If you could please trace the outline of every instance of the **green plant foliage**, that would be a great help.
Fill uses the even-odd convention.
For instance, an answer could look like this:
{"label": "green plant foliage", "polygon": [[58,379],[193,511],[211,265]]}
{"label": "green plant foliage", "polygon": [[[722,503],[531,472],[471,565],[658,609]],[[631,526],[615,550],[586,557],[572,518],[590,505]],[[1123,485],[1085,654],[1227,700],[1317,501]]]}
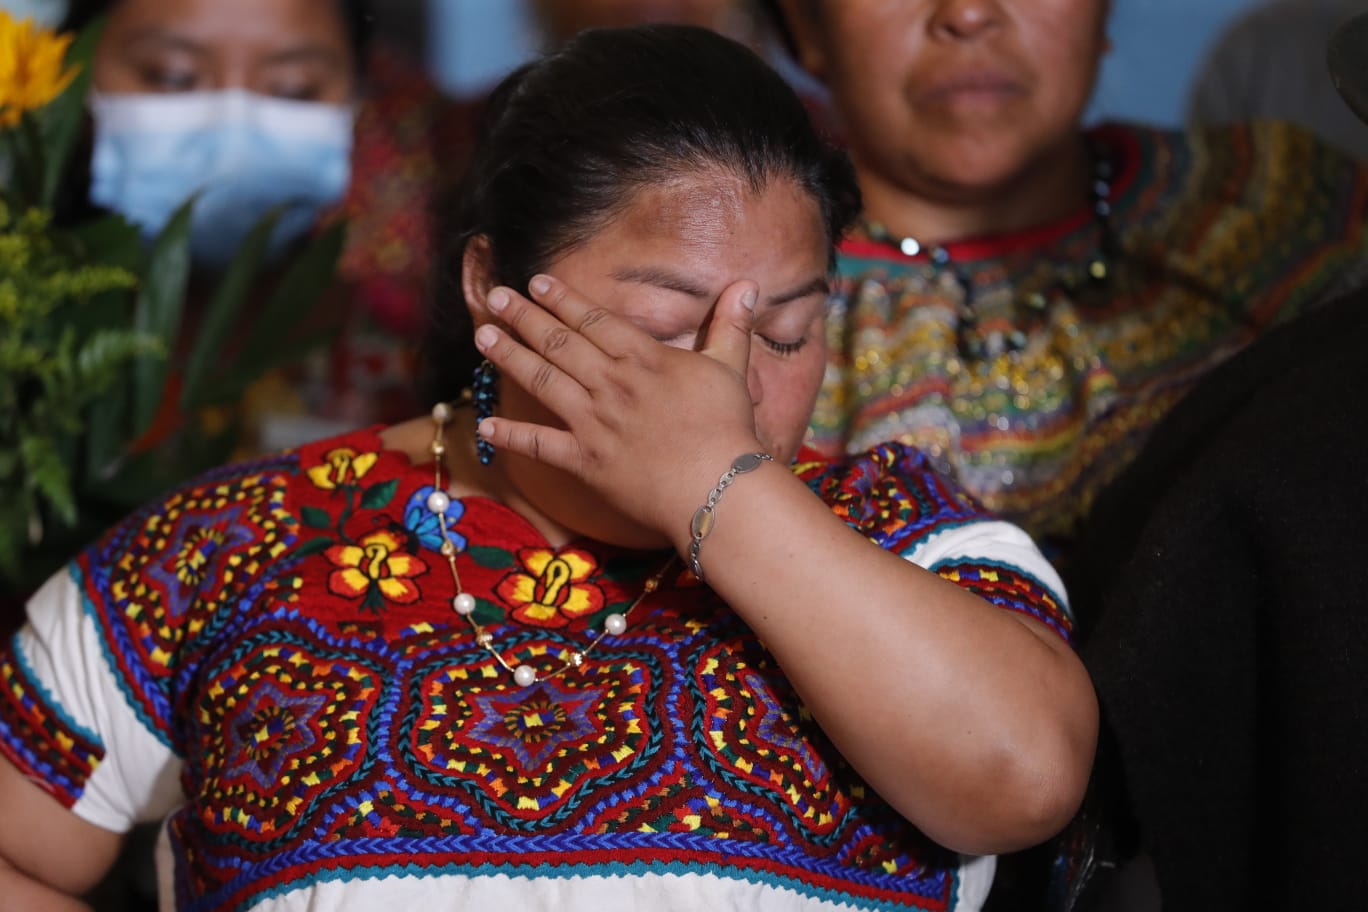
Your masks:
{"label": "green plant foliage", "polygon": [[76,482],[64,458],[82,429],[85,411],[137,358],[163,356],[164,348],[156,337],[128,328],[105,327],[83,335],[74,328],[84,322],[75,312],[100,305],[106,293],[133,290],[138,278],[127,270],[97,263],[81,263],[59,251],[48,215],[38,209],[15,214],[8,205],[0,202],[0,573],[17,577],[24,546],[40,540],[47,514],[69,527],[78,523]]}
{"label": "green plant foliage", "polygon": [[15,127],[0,129],[0,597],[26,593],[126,511],[228,458],[241,437],[231,408],[265,372],[300,358],[328,335],[305,324],[321,294],[331,285],[345,230],[340,224],[322,232],[285,264],[267,267],[264,254],[276,214],[257,225],[223,275],[201,294],[192,294],[189,234],[195,200],[188,200],[150,244],[144,244],[138,227],[115,215],[102,215],[74,224],[55,224],[52,207],[83,124],[91,56],[101,23],[95,23],[72,43],[66,61],[80,69],[72,83],[46,106],[24,114]]}

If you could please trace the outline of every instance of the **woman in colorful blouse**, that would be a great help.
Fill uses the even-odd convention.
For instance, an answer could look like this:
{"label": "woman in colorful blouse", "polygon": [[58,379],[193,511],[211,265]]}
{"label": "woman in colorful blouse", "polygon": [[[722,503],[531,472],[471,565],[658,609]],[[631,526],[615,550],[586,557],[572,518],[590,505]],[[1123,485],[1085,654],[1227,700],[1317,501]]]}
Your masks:
{"label": "woman in colorful blouse", "polygon": [[1106,37],[1107,0],[784,0],[776,2],[801,62],[830,88],[865,197],[864,217],[840,250],[826,380],[816,408],[811,443],[826,453],[855,452],[884,440],[919,445],[984,504],[1026,527],[1053,557],[1065,557],[1096,494],[1133,458],[1155,422],[1207,371],[1275,324],[1316,305],[1364,274],[1368,173],[1296,128],[1264,122],[1183,134],[1120,124],[1080,127]]}
{"label": "woman in colorful blouse", "polygon": [[353,433],[202,477],[116,526],[33,598],[28,626],[0,654],[0,896],[55,908],[95,880],[134,821],[164,818],[164,904],[184,909],[975,909],[983,902],[998,852],[1042,841],[1069,820],[1086,784],[1097,728],[1092,688],[1068,643],[1069,620],[1056,575],[1022,531],[988,516],[911,450],[887,445],[838,467],[799,451],[824,364],[821,329],[832,246],[859,204],[849,164],[815,138],[799,100],[753,53],[704,29],[658,27],[588,33],[499,88],[453,226],[455,279],[431,328],[434,399],[433,418]]}

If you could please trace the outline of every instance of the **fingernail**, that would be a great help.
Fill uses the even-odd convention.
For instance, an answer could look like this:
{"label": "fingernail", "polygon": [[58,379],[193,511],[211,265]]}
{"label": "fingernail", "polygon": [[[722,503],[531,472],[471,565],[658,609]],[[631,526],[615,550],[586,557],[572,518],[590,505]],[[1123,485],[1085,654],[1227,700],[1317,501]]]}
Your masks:
{"label": "fingernail", "polygon": [[477,348],[483,352],[487,350],[493,346],[497,340],[498,336],[497,331],[491,326],[487,324],[481,326],[476,330],[475,337],[475,341]]}
{"label": "fingernail", "polygon": [[758,295],[755,289],[752,288],[745,291],[741,298],[741,305],[748,311],[753,311],[757,302]]}
{"label": "fingernail", "polygon": [[480,421],[477,426],[477,434],[483,438],[489,438],[493,436],[493,427],[491,419],[485,418]]}
{"label": "fingernail", "polygon": [[537,275],[532,278],[529,283],[529,290],[535,295],[541,295],[547,293],[551,287],[551,280],[547,277],[543,275]]}
{"label": "fingernail", "polygon": [[496,288],[487,295],[487,305],[490,310],[495,313],[500,313],[504,311],[509,302],[509,296],[507,291],[501,288]]}

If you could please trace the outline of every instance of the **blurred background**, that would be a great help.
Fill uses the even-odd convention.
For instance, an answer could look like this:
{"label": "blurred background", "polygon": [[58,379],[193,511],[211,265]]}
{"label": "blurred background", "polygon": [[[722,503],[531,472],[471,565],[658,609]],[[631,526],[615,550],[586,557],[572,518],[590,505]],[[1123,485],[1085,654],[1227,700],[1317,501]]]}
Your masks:
{"label": "blurred background", "polygon": [[[1215,80],[1222,76],[1207,73],[1209,61],[1227,48],[1228,38],[1253,42],[1259,37],[1249,33],[1260,26],[1259,17],[1277,17],[1282,43],[1302,50],[1315,69],[1314,75],[1325,81],[1323,59],[1324,40],[1338,20],[1366,5],[1358,0],[1114,0],[1110,30],[1114,48],[1104,61],[1091,113],[1091,120],[1134,120],[1172,128],[1185,123],[1204,74]],[[477,96],[538,49],[540,41],[534,0],[392,0],[385,4],[385,30],[410,42],[410,47],[424,56],[431,77],[445,93],[458,97]],[[1238,67],[1237,61],[1226,60],[1219,66]],[[660,7],[687,5],[658,3]]]}

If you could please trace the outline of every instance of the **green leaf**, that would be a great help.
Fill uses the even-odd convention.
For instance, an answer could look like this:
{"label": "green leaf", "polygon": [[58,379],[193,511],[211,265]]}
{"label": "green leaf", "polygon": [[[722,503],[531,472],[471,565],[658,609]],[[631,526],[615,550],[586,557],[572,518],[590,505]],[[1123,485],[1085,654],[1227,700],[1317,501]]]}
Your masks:
{"label": "green leaf", "polygon": [[26,472],[32,483],[65,524],[73,525],[77,518],[77,509],[70,475],[53,440],[45,436],[32,435],[21,438],[20,443],[21,456]]}
{"label": "green leaf", "polygon": [[180,401],[182,410],[193,411],[208,403],[203,395],[209,388],[215,368],[222,360],[224,350],[232,340],[232,333],[244,310],[245,303],[259,274],[267,252],[271,235],[283,209],[278,206],[261,219],[248,234],[224,273],[195,333],[196,339],[185,368],[185,380]]}
{"label": "green leaf", "polygon": [[14,187],[21,210],[39,206],[47,165],[44,154],[41,132],[36,122],[34,113],[23,112],[14,126],[7,131],[8,137],[11,141],[11,156],[7,164],[15,176]]}
{"label": "green leaf", "polygon": [[[194,202],[193,197],[178,209],[153,243],[134,311],[133,329],[161,340],[165,352],[174,352],[183,316],[190,268],[189,234]],[[132,409],[133,437],[140,435],[150,427],[164,396],[170,361],[164,358],[142,357],[134,364]]]}
{"label": "green leaf", "polygon": [[129,389],[120,385],[107,390],[87,408],[85,443],[86,447],[84,486],[99,485],[115,473],[129,439],[127,425],[129,410]]}
{"label": "green leaf", "polygon": [[375,582],[371,582],[368,588],[364,599],[361,606],[361,610],[366,610],[378,614],[383,612],[387,606],[379,587]]}
{"label": "green leaf", "polygon": [[361,498],[361,506],[366,509],[377,510],[382,509],[390,503],[398,487],[398,479],[394,479],[368,487]]}
{"label": "green leaf", "polygon": [[118,514],[162,496],[173,486],[226,462],[241,430],[231,423],[220,432],[211,434],[196,426],[183,427],[176,434],[154,449],[131,454],[116,464],[113,470],[98,478],[82,493],[99,502],[119,506]]}
{"label": "green leaf", "polygon": [[301,518],[305,526],[317,529],[331,529],[333,524],[331,516],[324,510],[310,506],[303,506],[301,510]]}
{"label": "green leaf", "polygon": [[19,557],[25,538],[27,523],[27,515],[17,504],[6,502],[0,505],[0,574],[7,579],[17,579],[21,574],[21,570]]}
{"label": "green leaf", "polygon": [[91,333],[76,354],[75,366],[76,370],[75,379],[82,390],[102,390],[115,384],[124,365],[139,357],[164,358],[166,353],[159,339],[125,331],[106,329]]}
{"label": "green leaf", "polygon": [[234,363],[221,370],[200,396],[203,405],[223,405],[238,401],[253,383],[272,369],[299,361],[303,355],[322,346],[336,336],[341,323],[299,331],[309,325],[309,317],[322,296],[331,286],[345,235],[345,225],[335,224],[313,239],[296,255],[262,310],[254,315],[252,331],[246,338]]}
{"label": "green leaf", "polygon": [[345,223],[336,223],[314,238],[295,257],[267,302],[243,348],[244,356],[238,372],[246,377],[248,383],[268,370],[298,357],[301,351],[299,341],[280,328],[303,326],[314,306],[332,282],[345,238],[346,228]]}
{"label": "green leaf", "polygon": [[480,565],[492,569],[508,569],[517,565],[513,554],[498,548],[473,546],[467,549],[467,553]]}
{"label": "green leaf", "polygon": [[294,551],[294,555],[301,558],[311,556],[326,550],[333,544],[333,540],[328,538],[321,537],[310,540]]}
{"label": "green leaf", "polygon": [[119,214],[111,214],[77,224],[70,229],[70,235],[79,245],[74,257],[84,262],[101,263],[122,267],[137,272],[142,265],[143,249],[139,228]]}
{"label": "green leaf", "polygon": [[83,491],[84,499],[111,504],[120,514],[147,502],[178,479],[169,478],[152,453],[127,454],[127,441],[123,441],[119,455],[114,461],[102,467],[102,471],[91,481],[89,487]]}
{"label": "green leaf", "polygon": [[92,21],[81,31],[68,49],[65,60],[66,64],[78,66],[79,70],[73,81],[60,96],[44,107],[41,126],[48,159],[41,190],[41,203],[44,208],[52,208],[66,172],[76,141],[82,131],[92,73],[93,56],[105,23],[104,16]]}

